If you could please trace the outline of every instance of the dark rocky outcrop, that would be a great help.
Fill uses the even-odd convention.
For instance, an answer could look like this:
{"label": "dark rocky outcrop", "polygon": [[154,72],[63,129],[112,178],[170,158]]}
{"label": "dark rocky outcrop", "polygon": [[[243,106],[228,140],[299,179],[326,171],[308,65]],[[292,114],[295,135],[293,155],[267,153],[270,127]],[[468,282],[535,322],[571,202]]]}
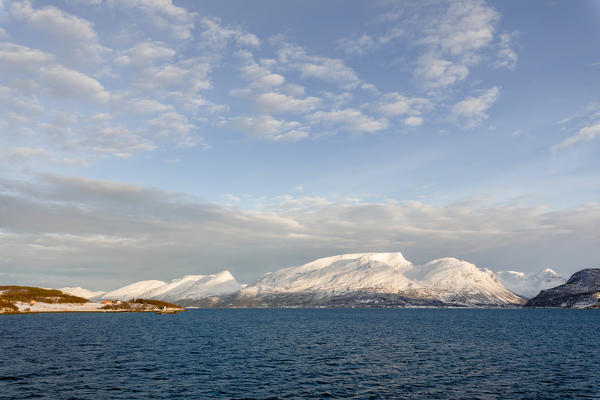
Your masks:
{"label": "dark rocky outcrop", "polygon": [[538,295],[531,299],[526,303],[525,307],[549,307],[572,308],[600,308],[600,268],[589,268],[577,272],[571,276],[567,283],[553,288],[541,291]]}

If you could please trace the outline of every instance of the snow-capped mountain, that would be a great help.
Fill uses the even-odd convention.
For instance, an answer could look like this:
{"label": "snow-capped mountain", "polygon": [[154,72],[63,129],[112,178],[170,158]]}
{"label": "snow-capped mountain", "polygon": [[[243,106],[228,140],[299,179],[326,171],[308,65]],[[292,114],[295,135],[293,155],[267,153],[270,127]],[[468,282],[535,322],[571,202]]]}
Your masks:
{"label": "snow-capped mountain", "polygon": [[64,293],[79,297],[81,297],[87,299],[100,296],[106,292],[102,291],[92,291],[78,287],[64,287],[59,289],[57,289]]}
{"label": "snow-capped mountain", "polygon": [[148,298],[148,295],[154,290],[167,284],[163,281],[153,280],[147,280],[145,281],[141,281],[130,284],[118,289],[104,293],[100,298],[104,299],[123,300],[129,300],[133,298]]}
{"label": "snow-capped mountain", "polygon": [[523,304],[523,299],[503,287],[498,281],[491,270],[481,269],[470,263],[453,258],[442,258],[420,266],[414,265],[403,257],[400,252],[394,253],[369,253],[347,254],[324,258],[296,267],[285,268],[266,275],[255,283],[241,290],[234,296],[233,303],[257,305],[299,306],[338,305],[344,306],[361,305],[459,305],[466,306]]}
{"label": "snow-capped mountain", "polygon": [[155,280],[140,281],[106,293],[100,296],[103,299],[128,300],[134,298],[157,299],[168,301],[179,302],[235,293],[242,288],[229,271],[224,271],[214,275],[188,275],[179,279],[175,279],[169,283]]}
{"label": "snow-capped mountain", "polygon": [[566,279],[561,276],[553,270],[549,268],[537,273],[528,273],[513,271],[500,271],[495,273],[498,279],[503,286],[515,293],[526,298],[531,298],[537,295],[540,291],[561,285],[565,283]]}

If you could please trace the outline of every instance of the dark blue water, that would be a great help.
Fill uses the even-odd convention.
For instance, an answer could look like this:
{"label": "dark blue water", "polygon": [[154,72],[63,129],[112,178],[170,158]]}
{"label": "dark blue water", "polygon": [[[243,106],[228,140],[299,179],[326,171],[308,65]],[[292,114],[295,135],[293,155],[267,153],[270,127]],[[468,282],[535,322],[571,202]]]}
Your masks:
{"label": "dark blue water", "polygon": [[176,315],[134,314],[49,314],[0,316],[0,399],[46,398],[69,399],[195,398],[199,399],[222,398],[345,398],[368,399],[408,398],[423,399],[515,399],[600,398],[600,311],[526,310],[396,309],[392,310],[324,309],[230,310],[196,310]]}

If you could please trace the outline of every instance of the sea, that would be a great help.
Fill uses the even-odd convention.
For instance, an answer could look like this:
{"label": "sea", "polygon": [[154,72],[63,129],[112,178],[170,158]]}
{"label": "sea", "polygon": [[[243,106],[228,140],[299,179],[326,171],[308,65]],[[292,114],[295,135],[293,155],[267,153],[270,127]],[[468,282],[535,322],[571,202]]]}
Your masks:
{"label": "sea", "polygon": [[11,315],[0,316],[0,399],[417,399],[600,399],[600,310],[500,309],[197,309],[174,315],[135,313],[78,313]]}

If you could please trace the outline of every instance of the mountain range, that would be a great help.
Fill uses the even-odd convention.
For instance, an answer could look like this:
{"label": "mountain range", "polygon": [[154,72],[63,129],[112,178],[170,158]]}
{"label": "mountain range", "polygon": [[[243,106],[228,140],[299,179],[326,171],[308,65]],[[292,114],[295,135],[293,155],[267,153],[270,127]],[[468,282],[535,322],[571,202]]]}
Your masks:
{"label": "mountain range", "polygon": [[562,284],[565,280],[552,270],[547,269],[537,274],[508,271],[493,272],[485,268],[480,268],[471,263],[453,258],[441,258],[422,265],[414,265],[399,252],[387,253],[360,253],[321,258],[303,265],[281,269],[267,274],[251,285],[242,285],[227,271],[212,275],[188,275],[170,282],[155,280],[139,281],[109,292],[93,292],[80,288],[60,288],[64,292],[95,300],[111,299],[116,300],[128,300],[134,298],[159,299],[189,306],[220,307],[342,307],[455,306],[509,306],[520,305],[543,289]]}

